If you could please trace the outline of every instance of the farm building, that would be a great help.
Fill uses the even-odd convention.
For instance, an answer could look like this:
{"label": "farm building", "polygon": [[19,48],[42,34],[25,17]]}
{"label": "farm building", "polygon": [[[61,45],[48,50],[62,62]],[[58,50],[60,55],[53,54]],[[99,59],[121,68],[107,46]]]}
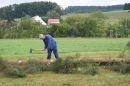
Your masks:
{"label": "farm building", "polygon": [[58,19],[48,19],[48,25],[57,24],[61,23],[60,22],[60,20]]}
{"label": "farm building", "polygon": [[38,15],[33,17],[32,16],[32,20],[38,22],[39,22],[43,25],[45,25],[43,26],[47,25]]}

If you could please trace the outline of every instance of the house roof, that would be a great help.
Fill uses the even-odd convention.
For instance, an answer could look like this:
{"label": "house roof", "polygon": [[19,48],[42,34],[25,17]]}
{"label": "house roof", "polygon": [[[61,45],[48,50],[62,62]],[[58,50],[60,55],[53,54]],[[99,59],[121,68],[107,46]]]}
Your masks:
{"label": "house roof", "polygon": [[40,18],[42,17],[39,17],[38,15],[31,18],[33,19],[31,20],[39,22],[43,25],[48,25]]}
{"label": "house roof", "polygon": [[48,24],[56,24],[60,23],[60,20],[58,19],[48,19]]}

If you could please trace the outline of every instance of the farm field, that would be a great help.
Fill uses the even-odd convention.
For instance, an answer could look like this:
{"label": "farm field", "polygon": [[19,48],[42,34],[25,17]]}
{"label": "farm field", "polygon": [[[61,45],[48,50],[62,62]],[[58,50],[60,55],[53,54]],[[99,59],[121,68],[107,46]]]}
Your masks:
{"label": "farm field", "polygon": [[[119,73],[106,69],[104,69],[104,66],[100,66],[99,68],[100,73],[94,76],[90,75],[78,74],[59,74],[51,72],[39,72],[36,74],[30,74],[25,78],[8,78],[2,75],[2,73],[0,73],[0,86],[129,86],[130,84],[130,75],[128,74],[123,74]],[[77,53],[81,55],[80,56],[79,58],[101,58],[99,57],[106,58],[117,58],[126,45],[129,41],[129,38],[55,38],[57,42],[58,46],[59,54],[61,58],[65,58],[68,56],[73,56],[77,54]],[[5,59],[8,60],[27,59],[46,59],[46,55],[47,55],[46,51],[35,51],[31,53],[29,52],[30,48],[40,49],[43,47],[43,43],[41,39],[36,38],[34,39],[1,39],[0,42],[0,56]],[[55,59],[53,55],[52,54],[52,59]]]}
{"label": "farm field", "polygon": [[[130,16],[130,13],[127,11],[129,10],[121,10],[117,11],[113,11],[105,12],[102,12],[110,18],[106,20],[108,23],[112,23],[120,21],[118,20],[122,18],[128,19],[126,18],[130,18],[129,14]],[[92,13],[81,13],[83,14],[79,13],[75,14],[77,13],[74,14],[74,13],[71,14],[67,14],[61,17],[63,20],[67,18],[68,17],[70,17],[76,15],[84,16],[88,16]]]}
{"label": "farm field", "polygon": [[[59,56],[63,58],[65,58],[67,56],[73,56],[77,53],[81,55],[79,56],[82,58],[90,58],[105,57],[109,57],[116,58],[124,48],[129,40],[129,38],[56,38],[56,39],[58,46]],[[24,59],[41,58],[46,59],[47,52],[45,51],[33,51],[31,54],[30,51],[31,48],[36,49],[42,49],[44,46],[43,41],[39,39],[1,39],[0,42],[0,53],[2,58],[10,60],[19,59]],[[52,54],[52,59],[55,59],[53,55]]]}

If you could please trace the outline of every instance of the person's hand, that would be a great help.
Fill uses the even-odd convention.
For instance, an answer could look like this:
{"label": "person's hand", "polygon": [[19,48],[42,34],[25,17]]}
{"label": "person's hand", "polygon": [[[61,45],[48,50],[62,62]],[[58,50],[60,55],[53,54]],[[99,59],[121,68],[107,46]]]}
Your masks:
{"label": "person's hand", "polygon": [[47,51],[49,49],[45,48],[47,49],[43,49]]}
{"label": "person's hand", "polygon": [[49,49],[46,48],[41,49],[44,51],[45,49],[47,51]]}
{"label": "person's hand", "polygon": [[42,51],[46,50],[44,49],[46,48],[42,48]]}

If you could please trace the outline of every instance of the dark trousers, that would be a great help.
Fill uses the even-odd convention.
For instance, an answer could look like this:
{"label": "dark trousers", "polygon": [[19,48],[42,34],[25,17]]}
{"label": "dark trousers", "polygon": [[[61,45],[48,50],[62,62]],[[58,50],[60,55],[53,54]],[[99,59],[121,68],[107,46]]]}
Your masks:
{"label": "dark trousers", "polygon": [[56,59],[59,58],[57,47],[56,45],[53,49],[48,49],[48,54],[47,59],[51,59],[51,56],[53,50],[53,54],[54,54]]}

